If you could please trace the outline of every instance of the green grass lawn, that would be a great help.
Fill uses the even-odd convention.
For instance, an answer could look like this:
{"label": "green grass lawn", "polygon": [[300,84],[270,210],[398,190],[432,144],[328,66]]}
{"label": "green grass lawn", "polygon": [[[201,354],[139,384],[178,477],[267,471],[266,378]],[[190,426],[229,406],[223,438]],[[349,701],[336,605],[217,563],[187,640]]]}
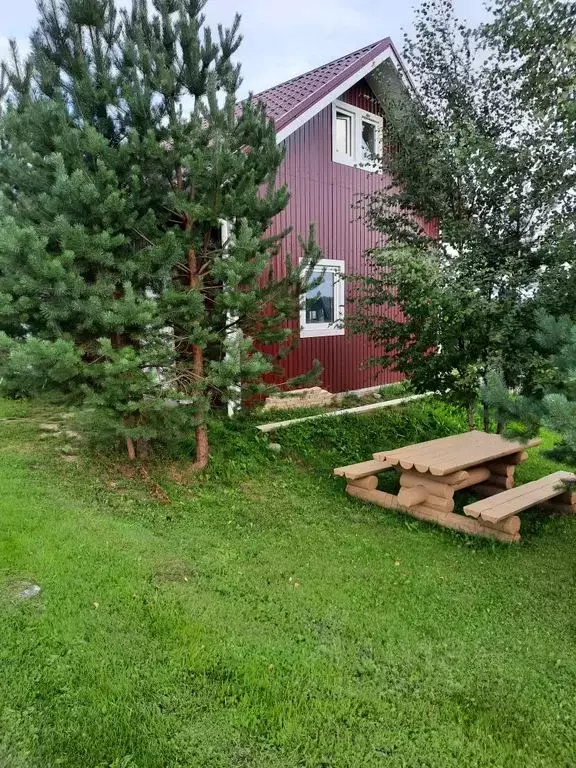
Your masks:
{"label": "green grass lawn", "polygon": [[[512,547],[464,537],[345,497],[343,483],[329,476],[333,466],[368,457],[371,450],[447,434],[463,427],[460,414],[432,403],[301,425],[277,434],[283,453],[273,455],[248,421],[213,427],[214,459],[207,476],[184,481],[183,464],[157,462],[147,475],[84,455],[77,464],[61,459],[62,437],[41,438],[37,420],[48,420],[32,406],[1,403],[0,438],[0,768],[161,768],[390,767],[406,768],[563,767],[576,766],[575,552],[576,519],[531,517],[522,545]],[[524,482],[559,468],[533,450],[518,476]],[[25,601],[14,596],[26,581],[42,585],[41,596]]]}

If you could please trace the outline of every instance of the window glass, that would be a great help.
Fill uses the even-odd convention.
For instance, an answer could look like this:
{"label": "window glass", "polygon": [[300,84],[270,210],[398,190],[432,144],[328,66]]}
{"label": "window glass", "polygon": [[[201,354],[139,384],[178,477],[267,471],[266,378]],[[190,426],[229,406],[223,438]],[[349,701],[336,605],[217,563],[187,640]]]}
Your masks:
{"label": "window glass", "polygon": [[352,155],[352,116],[341,112],[336,112],[336,151],[343,154]]}
{"label": "window glass", "polygon": [[316,279],[322,276],[322,282],[317,286],[309,290],[306,295],[306,324],[319,323],[330,323],[334,322],[334,289],[335,275],[333,271],[328,270],[322,275],[322,271],[318,270],[313,273],[314,278]]}
{"label": "window glass", "polygon": [[363,161],[368,161],[373,160],[376,153],[376,127],[374,123],[366,121],[362,121],[362,157]]}

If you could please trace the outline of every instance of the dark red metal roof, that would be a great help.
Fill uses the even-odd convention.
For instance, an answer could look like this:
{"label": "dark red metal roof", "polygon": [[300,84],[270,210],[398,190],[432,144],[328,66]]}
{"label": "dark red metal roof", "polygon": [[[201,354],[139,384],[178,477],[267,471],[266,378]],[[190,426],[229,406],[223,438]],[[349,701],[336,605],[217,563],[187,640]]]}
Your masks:
{"label": "dark red metal roof", "polygon": [[261,102],[265,105],[268,117],[274,120],[278,133],[321,99],[358,72],[372,60],[389,48],[396,52],[390,38],[386,38],[360,49],[253,96],[254,99]]}

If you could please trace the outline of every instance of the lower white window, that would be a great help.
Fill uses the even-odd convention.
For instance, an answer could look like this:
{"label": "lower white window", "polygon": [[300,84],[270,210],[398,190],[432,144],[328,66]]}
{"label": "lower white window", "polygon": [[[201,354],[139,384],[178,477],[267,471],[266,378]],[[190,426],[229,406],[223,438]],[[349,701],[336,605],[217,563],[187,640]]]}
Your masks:
{"label": "lower white window", "polygon": [[300,316],[300,337],[344,335],[345,331],[343,326],[344,314],[344,260],[321,259],[314,269],[313,276],[318,284],[309,290],[302,298]]}

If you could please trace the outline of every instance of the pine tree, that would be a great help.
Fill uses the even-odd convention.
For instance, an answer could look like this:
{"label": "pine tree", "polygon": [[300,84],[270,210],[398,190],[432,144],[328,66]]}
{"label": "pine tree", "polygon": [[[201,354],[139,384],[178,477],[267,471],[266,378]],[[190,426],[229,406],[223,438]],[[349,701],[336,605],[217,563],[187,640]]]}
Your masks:
{"label": "pine tree", "polygon": [[[284,277],[277,279],[270,269],[282,238],[265,236],[271,221],[288,203],[288,190],[274,185],[283,154],[262,108],[250,100],[238,110],[239,67],[233,61],[241,41],[238,16],[228,30],[219,26],[216,40],[203,20],[204,0],[154,0],[151,14],[145,0],[134,0],[131,9],[117,12],[113,0],[42,0],[30,57],[22,64],[15,49],[10,63],[4,67],[11,89],[2,125],[0,167],[0,328],[16,341],[19,360],[27,353],[32,366],[50,358],[46,345],[67,343],[70,377],[46,377],[46,389],[65,391],[98,407],[99,419],[126,439],[129,456],[146,452],[149,439],[169,438],[196,425],[196,468],[208,462],[207,414],[217,400],[227,400],[230,386],[241,384],[243,398],[260,389],[262,377],[275,363],[258,348],[275,341],[288,348],[291,333],[285,321],[297,313],[300,293],[307,288],[318,253],[312,237],[305,244],[302,266],[287,258]],[[3,348],[5,380],[9,378],[11,352]],[[41,357],[30,337],[43,341]],[[187,408],[173,407],[184,400]]]}

